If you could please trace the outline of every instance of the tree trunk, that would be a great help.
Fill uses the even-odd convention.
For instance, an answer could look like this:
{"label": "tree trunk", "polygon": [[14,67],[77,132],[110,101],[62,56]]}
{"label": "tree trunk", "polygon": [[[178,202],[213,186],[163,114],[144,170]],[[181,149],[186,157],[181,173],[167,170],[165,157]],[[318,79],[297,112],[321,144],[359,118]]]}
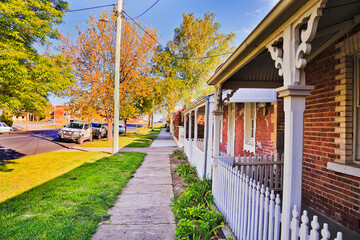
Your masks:
{"label": "tree trunk", "polygon": [[128,135],[127,134],[127,119],[124,119],[124,136]]}
{"label": "tree trunk", "polygon": [[154,131],[154,110],[152,111],[151,120],[151,131]]}
{"label": "tree trunk", "polygon": [[107,139],[108,141],[112,141],[113,139],[113,129],[112,122],[112,118],[108,118],[107,116],[108,129],[107,134]]}
{"label": "tree trunk", "polygon": [[147,127],[150,127],[151,123],[151,113],[149,112],[148,114],[148,118]]}
{"label": "tree trunk", "polygon": [[29,113],[26,113],[26,128],[29,129]]}

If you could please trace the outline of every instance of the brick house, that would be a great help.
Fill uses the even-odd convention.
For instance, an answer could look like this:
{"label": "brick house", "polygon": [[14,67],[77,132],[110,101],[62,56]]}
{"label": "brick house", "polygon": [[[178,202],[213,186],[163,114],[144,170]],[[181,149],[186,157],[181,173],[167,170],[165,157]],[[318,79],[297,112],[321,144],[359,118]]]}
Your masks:
{"label": "brick house", "polygon": [[[277,124],[278,106],[282,107],[282,99],[277,99],[275,89],[240,89],[234,92],[228,91],[223,91],[224,107],[224,112],[221,125],[220,152],[221,156],[228,156],[249,155],[254,153],[265,154],[272,154],[283,151],[282,142],[277,140],[282,139],[283,131],[282,123]],[[184,126],[185,130],[184,139],[184,149],[190,162],[197,167],[199,177],[204,177],[211,178],[211,169],[213,153],[213,127],[214,93],[208,96],[202,97],[184,110]],[[278,138],[277,134],[281,135]]]}
{"label": "brick house", "polygon": [[228,103],[223,106],[223,113],[221,126],[222,128],[222,133],[220,141],[220,154],[225,155],[241,156],[253,154],[270,155],[283,153],[283,143],[284,125],[282,99],[278,98],[275,98],[274,102],[256,102]]}
{"label": "brick house", "polygon": [[69,110],[67,109],[70,107],[66,106],[51,106],[47,108],[46,113],[52,119],[56,121],[57,122],[63,123],[68,122],[73,118]]}
{"label": "brick house", "polygon": [[[281,142],[284,141],[283,186],[281,197],[281,220],[273,230],[276,238],[287,239],[299,233],[298,223],[307,217],[307,213],[303,213],[303,218],[299,219],[299,214],[296,209],[307,209],[314,212],[327,222],[334,221],[334,226],[323,225],[325,239],[329,230],[332,236],[336,236],[336,231],[342,231],[345,239],[360,239],[360,203],[360,49],[360,1],[344,0],[292,0],[279,2],[209,80],[208,84],[215,86],[213,117],[213,192],[216,202],[235,233],[239,233],[245,239],[253,234],[245,231],[253,231],[258,225],[251,222],[248,228],[237,229],[239,215],[233,213],[237,208],[233,209],[231,204],[237,204],[237,192],[236,183],[224,186],[232,182],[229,177],[235,175],[236,168],[225,174],[230,168],[219,162],[224,154],[233,156],[230,166],[237,166],[235,157],[252,153],[271,154],[281,150]],[[258,102],[254,104],[243,103],[227,104],[223,96],[224,91],[236,91],[247,88],[256,88],[260,89],[275,88],[278,94],[276,102],[269,105]],[[229,139],[234,139],[234,152],[228,152]],[[318,231],[317,222],[314,217],[313,231]],[[256,191],[255,179],[254,184],[248,187]],[[257,167],[252,163],[253,170]],[[340,234],[337,239],[342,239]]]}

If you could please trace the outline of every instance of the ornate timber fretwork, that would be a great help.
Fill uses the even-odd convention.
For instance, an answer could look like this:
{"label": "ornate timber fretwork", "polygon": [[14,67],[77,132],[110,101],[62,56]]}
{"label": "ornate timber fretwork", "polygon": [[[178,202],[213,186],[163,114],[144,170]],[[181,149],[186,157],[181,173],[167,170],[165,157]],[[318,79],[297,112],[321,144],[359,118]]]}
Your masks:
{"label": "ornate timber fretwork", "polygon": [[231,90],[230,92],[226,94],[226,98],[223,99],[223,102],[227,102],[225,101],[229,102],[231,97],[233,96],[236,91],[237,90]]}
{"label": "ornate timber fretwork", "polygon": [[306,60],[305,56],[309,54],[311,50],[311,42],[314,38],[316,33],[319,20],[322,15],[322,11],[326,4],[326,0],[323,0],[318,2],[311,8],[303,14],[301,18],[294,21],[275,39],[271,43],[267,45],[267,48],[270,53],[272,58],[275,62],[275,66],[279,71],[279,76],[284,76],[284,86],[295,85],[305,85],[305,76],[304,69],[306,65]]}
{"label": "ornate timber fretwork", "polygon": [[275,61],[275,67],[279,70],[278,74],[280,75],[278,76],[283,76],[283,53],[281,48],[271,45],[269,45],[268,48],[269,51],[273,60]]}

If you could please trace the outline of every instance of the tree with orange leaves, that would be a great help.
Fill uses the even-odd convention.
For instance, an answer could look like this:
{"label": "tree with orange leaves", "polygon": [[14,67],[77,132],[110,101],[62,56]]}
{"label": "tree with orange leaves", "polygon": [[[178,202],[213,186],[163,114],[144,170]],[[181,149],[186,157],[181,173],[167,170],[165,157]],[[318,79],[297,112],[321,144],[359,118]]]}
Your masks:
{"label": "tree with orange leaves", "polygon": [[[106,118],[108,123],[108,140],[112,140],[113,97],[114,83],[115,49],[116,21],[115,13],[104,10],[101,14],[99,20],[94,16],[90,16],[85,30],[78,29],[78,36],[74,44],[70,36],[62,37],[63,43],[60,48],[62,53],[73,60],[74,72],[77,82],[68,93],[72,104],[78,108],[82,113],[90,115],[96,112]],[[152,87],[155,82],[149,75],[151,68],[151,60],[155,52],[156,44],[158,37],[156,29],[145,28],[148,34],[142,31],[140,27],[125,20],[122,24],[121,41],[120,82],[120,119],[126,120],[138,114],[143,104],[143,99],[152,92]]]}

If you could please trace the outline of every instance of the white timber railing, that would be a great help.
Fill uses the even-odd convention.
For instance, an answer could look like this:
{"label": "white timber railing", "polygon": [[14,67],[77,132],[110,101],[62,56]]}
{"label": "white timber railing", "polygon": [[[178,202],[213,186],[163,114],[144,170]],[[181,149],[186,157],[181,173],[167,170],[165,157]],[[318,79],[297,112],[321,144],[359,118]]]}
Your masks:
{"label": "white timber railing", "polygon": [[204,139],[197,139],[196,145],[199,150],[204,151]]}
{"label": "white timber railing", "polygon": [[255,156],[250,156],[236,157],[233,165],[238,166],[240,171],[250,178],[258,182],[265,187],[269,187],[269,191],[274,190],[275,193],[280,193],[281,195],[283,184],[283,166],[284,162],[283,159],[283,155],[253,155]]}
{"label": "white timber railing", "polygon": [[184,151],[186,154],[189,160],[190,158],[191,160],[192,154],[192,140],[190,139],[186,139],[185,137],[184,142]]}
{"label": "white timber railing", "polygon": [[193,139],[187,140],[189,139],[185,139],[184,142],[184,151],[186,154],[191,165],[196,167],[196,170],[199,177],[201,178],[203,177],[204,169],[205,154],[203,150],[198,147],[198,142],[200,141],[196,141]]}
{"label": "white timber railing", "polygon": [[[281,216],[280,195],[276,194],[274,190],[270,190],[258,181],[254,180],[238,169],[238,167],[233,167],[221,160],[218,160],[214,170],[214,176],[212,190],[215,204],[224,215],[225,219],[235,235],[240,240],[248,240],[267,239],[276,240],[280,239]],[[291,231],[291,240],[319,240],[319,224],[315,215],[311,224],[312,229],[308,235],[308,225],[307,213],[306,210],[301,218],[303,221],[299,227],[298,214],[295,206],[293,213],[293,218],[289,232]],[[322,239],[330,239],[330,235],[327,224],[326,223],[321,231]],[[339,232],[336,240],[342,240],[342,236]]]}
{"label": "white timber railing", "polygon": [[[204,159],[205,161],[204,151],[200,149],[196,146],[193,146],[192,151],[192,157],[190,160],[191,164],[196,167],[196,170],[199,177],[200,178],[202,179],[204,171]],[[195,142],[194,143],[195,145]]]}

